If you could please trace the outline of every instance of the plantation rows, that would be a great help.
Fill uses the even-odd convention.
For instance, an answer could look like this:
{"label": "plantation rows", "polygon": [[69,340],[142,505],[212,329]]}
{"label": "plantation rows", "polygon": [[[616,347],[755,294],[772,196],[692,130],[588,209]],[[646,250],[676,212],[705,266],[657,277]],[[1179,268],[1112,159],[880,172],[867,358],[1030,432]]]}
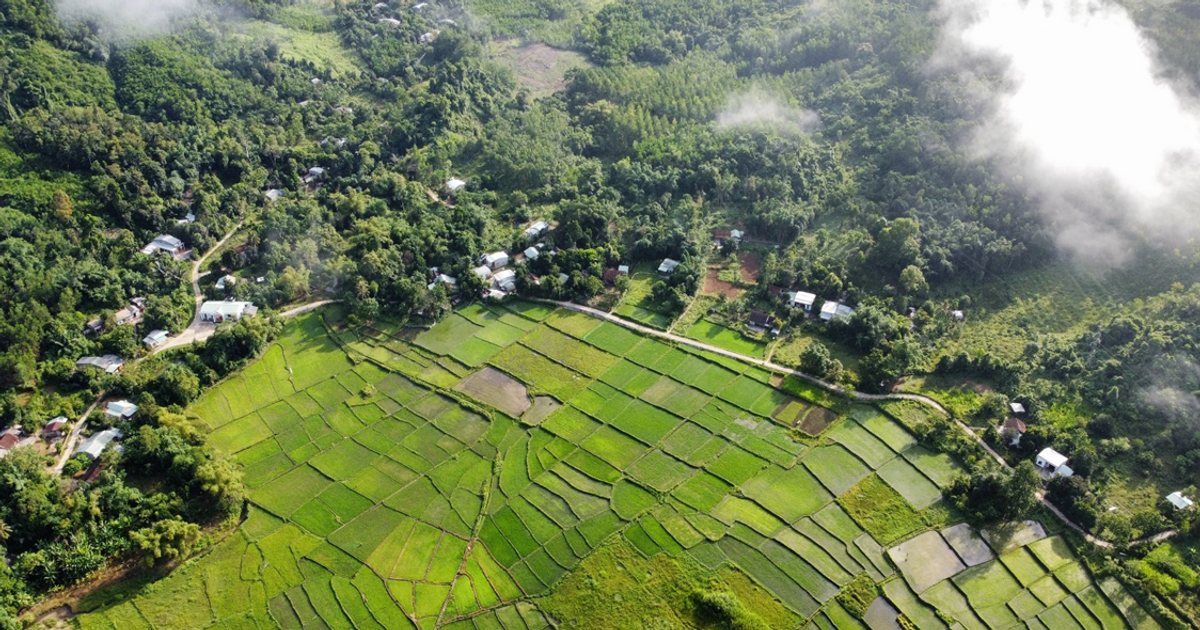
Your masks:
{"label": "plantation rows", "polygon": [[[1011,553],[926,584],[910,572],[893,543],[924,541],[935,531],[911,538],[943,513],[940,492],[960,471],[948,456],[926,450],[903,427],[875,408],[832,402],[822,393],[791,386],[785,394],[772,374],[729,359],[683,350],[576,313],[519,302],[507,308],[472,306],[451,314],[429,331],[326,329],[317,314],[294,322],[261,361],[212,390],[189,410],[211,426],[210,441],[243,464],[253,506],[245,525],[205,556],[128,603],[80,619],[81,627],[223,627],[542,628],[549,624],[536,603],[582,562],[619,540],[648,557],[686,558],[712,571],[735,566],[795,613],[822,627],[861,628],[834,597],[860,574],[885,584],[888,601],[911,619],[938,619],[934,607],[971,628],[1000,628],[1028,620],[1049,622],[1084,605],[1106,629],[1130,611],[1112,585],[1096,587],[1078,564],[1035,556],[1041,575]],[[797,438],[788,429],[813,413],[845,418],[819,437]],[[554,397],[553,405],[510,417],[488,402],[528,396]],[[486,389],[454,387],[480,369],[489,371]],[[1062,554],[1061,545],[1039,541],[1020,553]]]}

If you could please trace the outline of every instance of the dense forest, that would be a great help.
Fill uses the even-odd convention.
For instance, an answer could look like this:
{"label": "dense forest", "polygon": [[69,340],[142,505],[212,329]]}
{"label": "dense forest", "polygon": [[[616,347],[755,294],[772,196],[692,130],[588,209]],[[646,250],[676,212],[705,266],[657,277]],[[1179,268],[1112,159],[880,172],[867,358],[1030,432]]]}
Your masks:
{"label": "dense forest", "polygon": [[[845,371],[814,349],[804,367],[865,390],[887,390],[904,377],[968,378],[988,383],[989,392],[963,409],[969,424],[990,428],[1003,421],[1009,399],[1026,404],[1030,437],[1006,453],[1016,462],[1049,445],[1071,454],[1078,477],[1050,486],[1051,497],[1094,533],[1122,542],[1171,527],[1177,515],[1154,503],[1111,515],[1103,489],[1129,475],[1162,491],[1196,488],[1200,443],[1197,427],[1200,296],[1191,252],[1138,254],[1165,275],[1136,289],[1124,308],[1063,334],[1022,320],[1023,348],[1010,354],[963,344],[954,313],[985,304],[984,289],[1064,262],[1021,183],[963,145],[988,101],[956,73],[928,65],[939,44],[936,3],[929,0],[852,1],[810,5],[774,0],[615,0],[592,12],[567,1],[410,5],[337,1],[329,6],[258,0],[230,0],[177,19],[171,32],[143,38],[115,37],[98,22],[59,20],[50,0],[0,0],[0,422],[33,432],[57,415],[77,418],[101,392],[124,394],[143,408],[126,430],[125,452],[91,485],[75,493],[44,472],[42,458],[23,453],[0,460],[0,536],[12,561],[0,581],[0,602],[12,614],[47,589],[72,583],[114,556],[194,538],[241,506],[236,470],[209,450],[181,407],[261,350],[279,326],[267,317],[225,328],[204,345],[153,356],[115,376],[75,368],[81,355],[145,356],[141,337],[155,328],[179,333],[192,319],[191,264],[139,251],[156,236],[169,233],[199,257],[239,224],[234,243],[206,262],[205,295],[249,300],[270,311],[319,297],[345,300],[359,322],[392,315],[437,317],[458,297],[478,296],[484,285],[472,270],[487,251],[528,247],[521,231],[534,219],[555,222],[545,246],[559,254],[517,266],[519,291],[543,297],[589,301],[609,291],[600,279],[606,268],[675,259],[683,264],[652,296],[673,317],[696,296],[708,259],[737,250],[712,244],[712,229],[741,228],[765,253],[760,277],[728,312],[763,306],[805,327],[771,297],[772,286],[857,304],[856,315],[820,333],[862,359]],[[552,95],[536,96],[496,52],[498,40],[544,40],[584,55]],[[1196,78],[1194,31],[1181,33],[1169,10],[1197,20],[1194,1],[1156,14],[1135,13],[1154,33],[1186,81]],[[144,296],[145,316],[137,326],[118,326],[113,314]],[[432,280],[434,268],[459,280],[457,297]],[[244,280],[223,291],[212,283],[227,273]],[[269,29],[303,34],[307,49]],[[1087,420],[1058,421],[1065,405]],[[84,325],[99,317],[103,331],[87,336]],[[462,191],[446,187],[452,176],[467,181]]]}

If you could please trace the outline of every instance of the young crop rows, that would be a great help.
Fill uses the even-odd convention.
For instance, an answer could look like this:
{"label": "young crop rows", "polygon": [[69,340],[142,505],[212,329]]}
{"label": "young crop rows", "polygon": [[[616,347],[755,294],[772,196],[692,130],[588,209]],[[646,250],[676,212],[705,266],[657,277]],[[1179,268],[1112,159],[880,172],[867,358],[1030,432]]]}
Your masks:
{"label": "young crop rows", "polygon": [[[547,628],[556,590],[582,588],[572,575],[596,557],[619,558],[618,541],[647,562],[677,558],[750,594],[761,589],[789,627],[864,628],[835,596],[860,575],[880,585],[883,595],[866,612],[866,618],[894,622],[900,613],[919,628],[946,628],[949,618],[970,629],[1153,627],[1150,619],[1115,581],[1094,582],[1060,537],[1040,531],[992,532],[987,542],[964,526],[935,528],[942,491],[960,471],[951,457],[922,448],[903,426],[876,408],[784,393],[777,376],[735,361],[668,345],[580,314],[518,302],[507,307],[468,306],[416,336],[401,328],[327,329],[319,314],[295,320],[259,362],[213,389],[188,411],[211,426],[210,441],[243,464],[252,502],[246,523],[207,553],[126,603],[79,618],[81,628],[325,627],[518,630]],[[792,427],[814,435],[797,438]]]}

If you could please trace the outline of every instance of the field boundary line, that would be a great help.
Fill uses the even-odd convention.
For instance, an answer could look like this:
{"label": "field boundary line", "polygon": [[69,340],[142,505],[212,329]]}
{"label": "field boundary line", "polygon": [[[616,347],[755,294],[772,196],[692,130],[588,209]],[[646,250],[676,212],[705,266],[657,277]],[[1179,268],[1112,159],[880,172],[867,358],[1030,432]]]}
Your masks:
{"label": "field boundary line", "polygon": [[[574,303],[531,297],[525,299],[549,304],[595,317],[647,335],[686,345],[730,358],[794,376],[836,394],[865,402],[880,402],[894,400],[904,400],[917,402],[932,408],[950,419],[1003,467],[1012,468],[1005,460],[973,430],[957,418],[953,417],[943,405],[932,398],[921,394],[907,393],[870,394],[847,389],[792,368],[773,363],[766,359],[759,359],[668,332],[661,331],[626,320],[614,314]],[[1047,499],[1045,490],[1039,490],[1037,496],[1040,502],[1065,525],[1082,535],[1089,542],[1103,548],[1114,548],[1113,543],[1096,537],[1071,520]],[[1131,541],[1127,545],[1136,545],[1148,542],[1159,542],[1177,535],[1177,530],[1170,530]]]}

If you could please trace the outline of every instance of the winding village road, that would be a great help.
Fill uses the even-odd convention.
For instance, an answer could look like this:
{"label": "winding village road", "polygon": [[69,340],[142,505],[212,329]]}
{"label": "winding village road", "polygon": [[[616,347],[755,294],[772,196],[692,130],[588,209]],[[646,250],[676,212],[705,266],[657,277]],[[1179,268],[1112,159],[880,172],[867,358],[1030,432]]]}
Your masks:
{"label": "winding village road", "polygon": [[[178,335],[169,339],[153,350],[151,354],[205,340],[211,337],[217,329],[216,324],[200,321],[200,308],[205,298],[198,282],[207,272],[201,274],[200,269],[202,265],[212,254],[223,246],[244,223],[240,222],[202,256],[192,263],[191,282],[195,299],[195,311],[192,323]],[[71,457],[82,432],[86,429],[87,419],[101,403],[107,392],[101,391],[93,402],[75,423],[67,437],[63,441],[63,447],[58,456],[56,462],[48,469],[55,474],[61,474],[67,460]],[[342,301],[338,299],[326,299],[300,305],[279,313],[278,317],[289,318],[310,312],[322,306]]]}
{"label": "winding village road", "polygon": [[[723,356],[758,365],[776,372],[786,373],[835,393],[865,402],[874,402],[890,400],[908,400],[923,404],[952,419],[958,427],[978,443],[988,454],[1004,467],[1011,466],[972,429],[951,415],[945,407],[936,400],[920,394],[906,393],[870,394],[849,390],[788,367],[714,346],[689,338],[643,326],[598,309],[568,302],[530,298],[595,317],[647,335],[658,337]],[[1044,490],[1039,490],[1038,498],[1045,507],[1067,526],[1076,531],[1091,543],[1104,548],[1114,547],[1112,543],[1093,536],[1071,520],[1047,499]],[[1131,545],[1165,540],[1177,535],[1175,529],[1132,541]]]}

